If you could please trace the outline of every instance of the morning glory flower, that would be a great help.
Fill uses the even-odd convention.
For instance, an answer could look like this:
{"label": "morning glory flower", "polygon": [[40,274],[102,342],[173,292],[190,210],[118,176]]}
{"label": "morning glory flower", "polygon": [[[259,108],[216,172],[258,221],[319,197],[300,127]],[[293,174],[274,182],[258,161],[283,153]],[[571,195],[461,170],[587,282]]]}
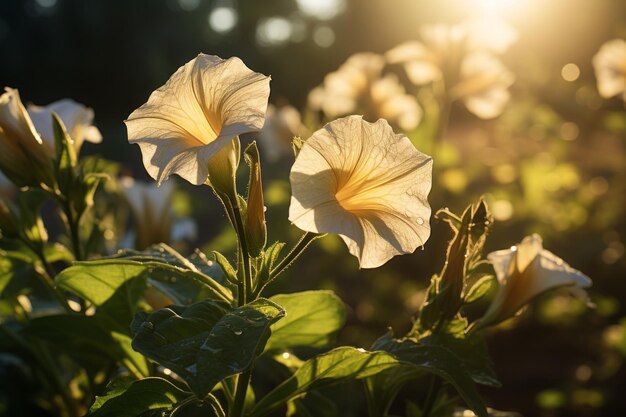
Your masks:
{"label": "morning glory flower", "polygon": [[45,106],[39,106],[31,104],[27,106],[28,113],[34,125],[42,140],[54,149],[54,136],[52,124],[52,113],[55,113],[62,121],[68,133],[73,141],[75,150],[78,153],[84,141],[95,143],[100,143],[102,139],[101,133],[96,127],[92,125],[94,114],[93,110],[85,106],[70,99],[62,99]]}
{"label": "morning glory flower", "polygon": [[425,243],[430,234],[429,220],[431,211],[427,198],[432,183],[432,158],[416,150],[406,136],[395,133],[383,118],[374,123],[367,122],[360,116],[349,116],[331,122],[316,132],[305,142],[292,168],[290,176],[292,195],[288,219],[302,230],[317,233],[336,233],[343,239],[352,255],[357,256],[361,268],[372,268],[380,266],[396,255],[410,253]]}
{"label": "morning glory flower", "polygon": [[591,280],[581,272],[571,267],[556,255],[543,248],[541,236],[534,234],[523,239],[521,243],[511,248],[490,253],[487,257],[493,266],[500,286],[496,295],[485,315],[481,320],[481,328],[488,324],[495,324],[513,316],[523,307],[536,297],[550,290],[557,288],[565,288],[576,294],[586,298],[586,293],[581,289],[591,286]]}
{"label": "morning glory flower", "polygon": [[386,53],[386,59],[391,64],[402,64],[409,79],[416,87],[443,80],[452,101],[461,100],[470,112],[483,119],[493,118],[501,114],[510,97],[508,89],[514,82],[514,76],[491,51],[504,49],[504,45],[488,45],[471,29],[475,24],[466,24],[450,26],[438,24],[424,27],[421,32],[421,41],[409,41],[401,44]]}
{"label": "morning glory flower", "polygon": [[622,95],[622,99],[626,101],[626,40],[620,39],[614,39],[605,43],[596,54],[593,58],[593,64],[597,80],[597,85],[600,95],[605,98],[609,98],[618,95]]}
{"label": "morning glory flower", "polygon": [[250,70],[239,58],[233,57],[225,60],[216,56],[201,54],[176,71],[164,85],[153,92],[146,103],[134,111],[125,122],[128,130],[129,142],[139,144],[142,153],[144,166],[148,172],[159,184],[175,173],[194,185],[204,184],[209,174],[209,160],[241,134],[259,131],[264,123],[269,93],[269,77]]}
{"label": "morning glory flower", "polygon": [[53,148],[42,140],[38,132],[20,98],[18,90],[6,88],[5,93],[0,96],[0,170],[18,186],[33,186],[43,183],[51,187],[54,183],[52,163],[53,153]]}
{"label": "morning glory flower", "polygon": [[383,74],[385,60],[383,56],[372,53],[358,53],[353,55],[335,71],[330,73],[326,76],[322,85],[317,87],[310,92],[308,103],[310,108],[314,110],[321,110],[327,118],[333,118],[361,112],[366,119],[376,120],[380,118],[386,119],[391,123],[405,131],[415,129],[422,118],[422,111],[415,97],[406,93],[405,89],[394,74]]}

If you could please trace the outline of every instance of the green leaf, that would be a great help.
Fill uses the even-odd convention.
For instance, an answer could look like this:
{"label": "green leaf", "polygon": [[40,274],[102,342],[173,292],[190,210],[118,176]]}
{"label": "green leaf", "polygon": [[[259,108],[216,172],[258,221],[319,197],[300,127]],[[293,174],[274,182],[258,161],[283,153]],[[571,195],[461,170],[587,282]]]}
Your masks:
{"label": "green leaf", "polygon": [[148,365],[144,357],[130,348],[131,341],[129,337],[113,330],[111,324],[105,317],[74,314],[62,314],[39,317],[31,320],[21,332],[28,337],[34,337],[48,341],[62,347],[68,353],[74,352],[78,355],[91,352],[95,354],[108,356],[112,360],[121,362],[132,370],[136,374],[149,375]]}
{"label": "green leaf", "polygon": [[464,298],[464,304],[470,304],[477,301],[490,292],[495,283],[495,277],[492,275],[484,275],[475,282],[467,292]]}
{"label": "green leaf", "polygon": [[55,173],[57,181],[62,191],[66,196],[72,187],[75,177],[74,169],[76,166],[77,158],[73,140],[69,135],[62,121],[57,114],[52,113],[52,124],[55,141]]}
{"label": "green leaf", "polygon": [[62,271],[56,278],[57,286],[62,289],[71,292],[88,301],[97,307],[99,312],[105,314],[110,317],[119,325],[119,329],[127,329],[146,289],[147,265],[131,261],[95,261],[91,262],[80,262]]}
{"label": "green leaf", "polygon": [[[57,284],[60,288],[69,291],[94,304],[101,311],[113,318],[126,329],[131,322],[134,313],[138,311],[138,304],[144,293],[149,279],[155,282],[187,282],[191,281],[198,284],[209,293],[210,297],[228,302],[232,302],[232,293],[209,277],[201,273],[160,262],[144,262],[129,260],[110,259],[77,263],[61,272],[56,279]],[[188,302],[188,299],[178,300],[176,290],[177,285],[163,286],[154,285],[157,289],[174,288],[172,292],[165,294],[179,301]]]}
{"label": "green leaf", "polygon": [[422,339],[418,343],[431,346],[437,346],[445,348],[455,355],[458,361],[461,362],[464,368],[476,383],[489,386],[496,387],[501,386],[492,368],[492,364],[487,351],[486,343],[482,337],[474,335],[458,337],[449,334],[439,333]]}
{"label": "green leaf", "polygon": [[232,310],[227,304],[207,300],[188,306],[172,306],[150,314],[138,313],[132,324],[132,330],[134,334],[133,347],[148,357],[171,369],[184,379],[199,398],[204,398],[217,383],[227,377],[241,372],[249,367],[256,356],[261,353],[270,334],[270,325],[284,315],[284,310],[269,300],[259,299],[251,303]]}
{"label": "green leaf", "polygon": [[388,352],[401,361],[402,366],[409,367],[417,372],[426,371],[434,374],[442,378],[453,386],[469,407],[480,417],[487,417],[487,411],[477,390],[471,375],[461,360],[448,349],[437,345],[428,345],[406,340],[401,341],[392,338],[389,333],[376,341],[371,349]]}
{"label": "green leaf", "polygon": [[107,393],[103,396],[96,397],[96,399],[90,410],[90,416],[95,417],[137,417],[150,410],[170,409],[176,404],[188,398],[191,395],[181,390],[166,380],[161,378],[144,378],[146,379],[132,381],[127,379],[122,379],[115,381],[107,386]]}
{"label": "green leaf", "polygon": [[342,301],[331,291],[307,291],[291,294],[283,294],[274,296],[269,299],[281,306],[287,311],[285,317],[272,326],[272,335],[266,346],[266,350],[283,350],[298,346],[304,346],[316,348],[328,347],[334,340],[335,333],[345,324],[345,307]]}
{"label": "green leaf", "polygon": [[217,251],[213,251],[214,258],[216,263],[221,267],[223,273],[226,277],[231,283],[236,283],[238,279],[236,271],[232,265],[224,255]]}
{"label": "green leaf", "polygon": [[294,374],[259,401],[248,417],[261,417],[280,407],[287,402],[303,395],[309,390],[318,388],[348,379],[359,379],[368,377],[398,364],[397,359],[385,352],[368,352],[364,350],[350,347],[340,347],[306,361]]}

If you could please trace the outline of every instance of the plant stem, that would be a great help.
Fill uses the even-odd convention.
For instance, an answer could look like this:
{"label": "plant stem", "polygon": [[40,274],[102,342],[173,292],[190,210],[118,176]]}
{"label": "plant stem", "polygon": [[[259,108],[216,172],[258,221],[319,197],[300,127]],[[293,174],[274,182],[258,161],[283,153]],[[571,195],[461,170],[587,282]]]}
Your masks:
{"label": "plant stem", "polygon": [[252,366],[248,369],[241,374],[238,377],[232,411],[231,409],[229,413],[229,417],[242,417],[243,415],[245,401],[246,395],[251,378],[252,370]]}
{"label": "plant stem", "polygon": [[235,196],[235,201],[231,201],[233,208],[235,227],[238,237],[242,262],[243,274],[242,272],[243,294],[243,303],[240,302],[240,306],[251,301],[253,288],[251,267],[250,258],[248,251],[247,238],[246,240],[244,225],[239,205]]}
{"label": "plant stem", "polygon": [[82,249],[80,241],[79,230],[80,215],[75,216],[71,206],[68,200],[63,197],[62,208],[66,218],[70,234],[71,241],[75,259],[78,261],[84,260],[84,254],[82,253]]}
{"label": "plant stem", "polygon": [[438,395],[442,385],[442,381],[439,377],[435,375],[431,375],[430,383],[426,398],[423,405],[422,410],[422,417],[429,417],[432,411],[436,401]]}
{"label": "plant stem", "polygon": [[304,251],[313,240],[321,236],[314,233],[306,232],[300,239],[294,247],[281,261],[271,272],[270,275],[273,279],[281,273],[291,265]]}

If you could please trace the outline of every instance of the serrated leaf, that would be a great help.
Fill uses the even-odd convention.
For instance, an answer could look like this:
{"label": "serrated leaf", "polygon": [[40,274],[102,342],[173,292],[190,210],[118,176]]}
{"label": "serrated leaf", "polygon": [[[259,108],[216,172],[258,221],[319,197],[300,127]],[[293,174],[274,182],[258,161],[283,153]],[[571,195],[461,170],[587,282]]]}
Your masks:
{"label": "serrated leaf", "polygon": [[170,409],[176,404],[188,398],[191,394],[183,391],[164,379],[152,377],[134,381],[126,379],[116,381],[107,387],[107,393],[103,396],[98,396],[90,409],[89,416],[96,417],[137,417],[150,410]]}
{"label": "serrated leaf", "polygon": [[284,310],[267,299],[260,299],[233,310],[226,304],[208,300],[188,306],[171,306],[150,314],[139,312],[131,324],[134,335],[133,347],[148,357],[171,369],[184,379],[199,398],[203,398],[216,384],[225,378],[241,372],[248,368],[256,356],[261,353],[270,333],[269,326],[284,315]]}
{"label": "serrated leaf", "polygon": [[318,348],[328,347],[334,340],[335,333],[345,324],[345,304],[331,291],[307,291],[291,294],[283,294],[274,296],[269,299],[281,306],[287,311],[285,317],[272,326],[272,336],[266,346],[266,350],[283,350],[299,346]]}

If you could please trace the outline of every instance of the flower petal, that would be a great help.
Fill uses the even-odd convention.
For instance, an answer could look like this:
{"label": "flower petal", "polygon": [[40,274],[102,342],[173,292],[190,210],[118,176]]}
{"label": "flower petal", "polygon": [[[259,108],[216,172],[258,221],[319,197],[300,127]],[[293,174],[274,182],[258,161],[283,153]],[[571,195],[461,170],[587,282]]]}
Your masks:
{"label": "flower petal", "polygon": [[101,142],[102,137],[99,131],[92,123],[94,117],[94,113],[92,109],[85,106],[70,99],[62,99],[45,106],[29,105],[27,109],[35,127],[43,139],[50,147],[54,147],[54,135],[52,125],[52,112],[56,113],[62,121],[74,143],[77,153],[85,140],[95,143]]}
{"label": "flower petal", "polygon": [[291,171],[292,195],[289,220],[304,230],[321,233],[336,233],[342,236],[352,254],[358,257],[361,267],[367,268],[379,266],[397,254],[410,253],[427,240],[430,233],[429,219],[431,211],[426,198],[430,190],[432,162],[431,158],[417,151],[404,135],[395,135],[387,122],[382,119],[375,123],[367,123],[359,116],[351,116],[331,122],[316,132],[305,143]]}
{"label": "flower petal", "polygon": [[126,122],[130,143],[140,144],[144,165],[151,176],[160,183],[173,173],[196,185],[204,183],[208,175],[208,160],[237,135],[258,130],[263,126],[269,93],[269,77],[252,71],[237,57],[224,60],[215,56],[201,54],[178,69],[165,85],[153,92],[147,102],[131,114]]}

